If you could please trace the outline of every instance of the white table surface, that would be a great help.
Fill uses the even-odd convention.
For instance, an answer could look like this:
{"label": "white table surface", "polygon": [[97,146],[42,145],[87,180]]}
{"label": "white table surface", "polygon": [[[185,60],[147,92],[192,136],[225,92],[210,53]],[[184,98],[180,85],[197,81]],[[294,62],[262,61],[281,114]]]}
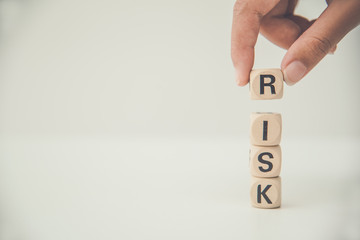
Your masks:
{"label": "white table surface", "polygon": [[38,240],[153,239],[341,239],[360,239],[360,170],[359,153],[360,139],[348,138],[313,138],[285,139],[282,144],[283,154],[282,182],[283,186],[283,203],[280,209],[270,210],[256,209],[250,206],[249,195],[248,138],[173,136],[165,137],[137,136],[124,137],[28,136],[0,136],[0,239]]}

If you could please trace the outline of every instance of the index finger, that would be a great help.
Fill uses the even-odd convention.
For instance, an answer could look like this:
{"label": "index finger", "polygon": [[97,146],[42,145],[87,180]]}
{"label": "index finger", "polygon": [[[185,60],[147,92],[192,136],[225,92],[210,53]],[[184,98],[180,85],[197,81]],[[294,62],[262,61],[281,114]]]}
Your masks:
{"label": "index finger", "polygon": [[239,86],[243,86],[247,84],[249,80],[249,75],[254,63],[254,49],[259,32],[262,17],[275,7],[275,5],[281,0],[237,0],[234,6],[231,39],[231,55],[236,74],[236,81]]}

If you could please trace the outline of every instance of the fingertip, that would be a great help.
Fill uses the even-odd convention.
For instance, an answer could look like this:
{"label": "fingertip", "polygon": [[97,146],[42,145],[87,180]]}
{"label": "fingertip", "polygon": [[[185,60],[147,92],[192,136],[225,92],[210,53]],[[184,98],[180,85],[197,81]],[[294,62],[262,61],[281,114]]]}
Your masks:
{"label": "fingertip", "polygon": [[242,73],[242,72],[236,69],[235,70],[235,78],[237,85],[242,87],[243,86],[247,85],[247,84],[249,81],[249,77],[246,77],[246,74]]}
{"label": "fingertip", "polygon": [[294,83],[284,79],[284,81],[288,86],[292,86],[296,84]]}
{"label": "fingertip", "polygon": [[241,87],[246,86],[248,82],[246,81],[239,81],[238,80],[237,85]]}
{"label": "fingertip", "polygon": [[335,52],[337,48],[337,45],[336,45],[330,49],[329,54],[333,55]]}

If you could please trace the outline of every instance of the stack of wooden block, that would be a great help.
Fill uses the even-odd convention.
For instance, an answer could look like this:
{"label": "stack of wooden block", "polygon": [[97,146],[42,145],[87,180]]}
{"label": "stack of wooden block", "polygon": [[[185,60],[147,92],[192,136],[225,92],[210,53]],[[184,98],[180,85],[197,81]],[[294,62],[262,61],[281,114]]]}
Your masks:
{"label": "stack of wooden block", "polygon": [[[251,144],[250,151],[250,170],[252,177],[250,193],[251,202],[254,207],[263,208],[278,208],[281,204],[281,180],[280,176],[282,157],[280,145],[282,128],[282,123],[281,114],[269,112],[257,112],[251,114],[250,140]],[[280,99],[283,95],[283,75],[280,69],[262,69],[258,70],[253,70],[250,75],[250,98],[256,100],[263,100]]]}

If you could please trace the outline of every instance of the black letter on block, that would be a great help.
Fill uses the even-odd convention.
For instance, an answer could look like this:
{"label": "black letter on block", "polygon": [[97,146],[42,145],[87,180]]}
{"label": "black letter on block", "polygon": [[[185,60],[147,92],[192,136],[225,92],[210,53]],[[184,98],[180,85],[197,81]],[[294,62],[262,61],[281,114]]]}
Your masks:
{"label": "black letter on block", "polygon": [[267,167],[269,168],[265,169],[261,166],[259,167],[260,171],[264,172],[268,172],[272,170],[273,166],[273,164],[269,161],[264,160],[263,157],[265,155],[269,156],[269,158],[273,158],[273,155],[269,152],[263,152],[265,153],[261,153],[258,157],[258,161],[261,163],[266,164],[269,166]]}
{"label": "black letter on block", "polygon": [[263,121],[263,141],[267,141],[268,129],[268,121]]}
{"label": "black letter on block", "polygon": [[[264,94],[265,90],[265,86],[271,87],[270,88],[271,90],[271,94],[276,94],[275,87],[273,85],[275,81],[275,77],[272,75],[260,75],[260,94]],[[269,78],[271,79],[269,83],[265,83],[265,78]]]}
{"label": "black letter on block", "polygon": [[266,194],[266,193],[272,185],[267,185],[263,191],[261,191],[261,186],[259,183],[257,190],[257,202],[260,203],[261,203],[261,195],[262,195],[268,204],[272,204],[271,200],[270,200]]}

